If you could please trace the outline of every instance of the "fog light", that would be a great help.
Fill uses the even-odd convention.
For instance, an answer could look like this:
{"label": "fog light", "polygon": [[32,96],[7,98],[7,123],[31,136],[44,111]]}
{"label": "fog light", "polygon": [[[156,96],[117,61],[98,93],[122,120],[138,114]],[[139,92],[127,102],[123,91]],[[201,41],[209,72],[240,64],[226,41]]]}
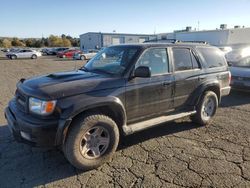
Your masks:
{"label": "fog light", "polygon": [[27,140],[31,140],[31,137],[29,133],[23,132],[22,131],[20,132],[22,137]]}

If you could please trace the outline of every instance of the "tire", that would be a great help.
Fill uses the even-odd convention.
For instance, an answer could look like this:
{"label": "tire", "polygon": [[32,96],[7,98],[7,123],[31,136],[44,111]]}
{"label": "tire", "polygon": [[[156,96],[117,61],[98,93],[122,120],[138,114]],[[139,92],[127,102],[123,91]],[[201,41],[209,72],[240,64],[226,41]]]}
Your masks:
{"label": "tire", "polygon": [[31,57],[31,59],[37,59],[37,55],[33,54]]}
{"label": "tire", "polygon": [[212,91],[208,91],[204,93],[196,108],[197,111],[195,115],[191,117],[192,121],[201,125],[208,125],[211,121],[216,112],[216,111],[218,107],[218,99],[217,95],[213,92]]}
{"label": "tire", "polygon": [[11,58],[13,60],[17,59],[17,56],[15,55],[11,55],[10,59]]}
{"label": "tire", "polygon": [[86,57],[84,56],[80,56],[80,60],[86,60]]}
{"label": "tire", "polygon": [[[104,163],[110,160],[113,154],[116,150],[119,142],[119,132],[118,128],[116,124],[112,119],[107,116],[98,114],[91,114],[84,117],[76,119],[73,123],[70,129],[63,147],[64,155],[72,165],[79,169],[86,170],[94,169],[98,167]],[[104,144],[102,145],[98,139],[102,139]]]}

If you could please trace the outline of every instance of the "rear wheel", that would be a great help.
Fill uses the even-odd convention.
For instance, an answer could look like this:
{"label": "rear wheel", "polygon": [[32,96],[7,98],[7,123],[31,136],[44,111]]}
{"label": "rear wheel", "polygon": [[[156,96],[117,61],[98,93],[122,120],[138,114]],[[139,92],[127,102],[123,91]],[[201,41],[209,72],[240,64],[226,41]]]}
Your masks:
{"label": "rear wheel", "polygon": [[199,103],[196,110],[197,110],[197,113],[193,116],[191,118],[193,121],[202,125],[206,125],[210,123],[212,119],[215,114],[218,107],[218,99],[217,95],[213,92],[212,91],[208,91],[204,93],[204,94],[199,102]]}
{"label": "rear wheel", "polygon": [[96,114],[92,114],[94,115],[89,115],[82,118],[77,119],[72,125],[71,129],[69,131],[68,136],[64,145],[64,154],[71,164],[77,168],[87,170],[95,168],[99,166],[110,159],[115,151],[118,145],[119,139],[119,132],[118,128],[116,124],[112,119],[107,116]]}
{"label": "rear wheel", "polygon": [[37,59],[37,55],[33,54],[31,57],[31,59]]}
{"label": "rear wheel", "polygon": [[17,57],[16,55],[11,55],[11,59],[13,60],[18,58]]}

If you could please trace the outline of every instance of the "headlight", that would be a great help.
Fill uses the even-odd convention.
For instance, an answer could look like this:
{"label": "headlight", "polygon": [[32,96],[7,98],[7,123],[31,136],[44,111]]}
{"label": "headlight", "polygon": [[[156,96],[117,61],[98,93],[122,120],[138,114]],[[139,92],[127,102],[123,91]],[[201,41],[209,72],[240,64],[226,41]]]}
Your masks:
{"label": "headlight", "polygon": [[51,101],[45,101],[31,97],[29,99],[29,111],[40,115],[48,115],[52,113],[53,113],[53,112],[55,108],[56,102],[55,100]]}

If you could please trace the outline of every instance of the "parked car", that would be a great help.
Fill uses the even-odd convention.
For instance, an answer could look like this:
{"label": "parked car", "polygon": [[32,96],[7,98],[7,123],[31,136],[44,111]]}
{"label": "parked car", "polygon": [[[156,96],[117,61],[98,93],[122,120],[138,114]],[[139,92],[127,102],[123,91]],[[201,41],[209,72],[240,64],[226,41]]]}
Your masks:
{"label": "parked car", "polygon": [[80,50],[74,49],[67,49],[69,50],[62,51],[57,53],[57,57],[64,58],[73,58],[74,54],[77,53],[82,52]]}
{"label": "parked car", "polygon": [[34,50],[26,49],[21,49],[16,51],[10,52],[9,51],[6,55],[6,57],[11,58],[9,59],[25,58],[38,59],[36,58],[41,56],[41,53]]}
{"label": "parked car", "polygon": [[250,91],[250,56],[243,58],[237,62],[230,63],[230,70],[232,75],[232,79],[231,84],[232,88],[235,89],[245,91]]}
{"label": "parked car", "polygon": [[11,50],[7,48],[5,48],[0,51],[5,52],[9,52]]}
{"label": "parked car", "polygon": [[224,48],[225,50],[225,55],[227,62],[232,63],[240,61],[241,59],[246,57],[249,56],[250,56],[250,44],[233,44],[235,45],[231,45]]}
{"label": "parked car", "polygon": [[73,59],[78,60],[88,60],[94,57],[99,51],[100,50],[86,50],[88,51],[79,52],[74,54]]}
{"label": "parked car", "polygon": [[52,49],[50,48],[45,48],[41,49],[42,56],[43,55],[49,55],[49,54]]}
{"label": "parked car", "polygon": [[67,47],[60,47],[58,48],[52,48],[47,51],[47,55],[57,55],[57,53],[70,49]]}
{"label": "parked car", "polygon": [[22,79],[18,82],[15,97],[10,101],[5,113],[9,128],[17,140],[36,146],[61,146],[66,157],[75,167],[86,170],[96,168],[111,158],[117,147],[121,134],[128,135],[163,123],[190,116],[193,121],[201,125],[208,125],[214,117],[222,96],[228,95],[230,91],[230,73],[224,55],[218,48],[200,44],[151,44],[120,45],[109,47],[101,51],[84,66],[78,70],[74,71],[55,73],[28,79]]}

